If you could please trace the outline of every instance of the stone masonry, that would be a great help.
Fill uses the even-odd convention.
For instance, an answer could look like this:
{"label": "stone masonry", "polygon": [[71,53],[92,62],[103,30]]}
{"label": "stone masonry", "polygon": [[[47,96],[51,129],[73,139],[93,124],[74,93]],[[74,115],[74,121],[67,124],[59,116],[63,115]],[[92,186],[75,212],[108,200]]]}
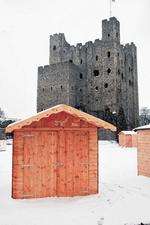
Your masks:
{"label": "stone masonry", "polygon": [[124,45],[120,44],[120,22],[114,17],[112,17],[108,20],[102,20],[102,39],[97,39],[93,42],[89,41],[83,45],[79,42],[76,46],[72,46],[67,42],[63,33],[55,34],[50,36],[50,48],[49,65],[38,68],[38,79],[37,102],[37,110],[38,112],[58,104],[63,103],[77,108],[103,119],[107,120],[106,113],[107,112],[113,116],[115,112],[116,117],[115,121],[117,124],[117,117],[121,111],[124,116],[124,120],[126,124],[126,129],[129,130],[137,126],[138,126],[139,109],[138,100],[138,90],[137,67],[137,58],[136,47],[134,43]]}

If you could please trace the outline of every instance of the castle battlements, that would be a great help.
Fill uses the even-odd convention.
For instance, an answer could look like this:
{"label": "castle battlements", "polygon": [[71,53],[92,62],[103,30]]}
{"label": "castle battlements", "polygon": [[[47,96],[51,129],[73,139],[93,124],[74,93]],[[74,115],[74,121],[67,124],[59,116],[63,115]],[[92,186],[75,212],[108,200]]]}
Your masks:
{"label": "castle battlements", "polygon": [[[124,45],[120,43],[120,22],[114,17],[102,21],[102,39],[97,39],[93,42],[89,41],[84,44],[78,42],[75,46],[69,44],[66,40],[64,33],[61,33],[50,35],[49,64],[43,67],[38,67],[38,84],[37,107],[37,112],[47,108],[61,103],[68,104],[75,107],[104,119],[106,119],[108,110],[112,114],[114,111],[118,114],[123,111],[124,129],[131,129],[138,125],[138,113],[139,109],[138,102],[137,66],[136,45],[132,42]],[[44,76],[47,78],[44,80]]]}

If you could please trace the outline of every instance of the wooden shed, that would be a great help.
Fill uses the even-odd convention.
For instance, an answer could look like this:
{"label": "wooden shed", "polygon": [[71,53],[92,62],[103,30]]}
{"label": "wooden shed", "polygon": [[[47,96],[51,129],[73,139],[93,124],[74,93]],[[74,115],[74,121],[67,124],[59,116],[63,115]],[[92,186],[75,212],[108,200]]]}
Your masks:
{"label": "wooden shed", "polygon": [[150,177],[150,124],[148,125],[136,128],[133,130],[137,131],[138,138],[137,139],[137,153],[138,171],[138,175],[142,175],[145,176]]}
{"label": "wooden shed", "polygon": [[13,157],[12,180],[12,198],[35,198],[55,196],[80,196],[98,193],[98,148],[97,129],[101,127],[115,131],[116,129],[113,125],[88,114],[66,105],[59,105],[41,112],[29,118],[10,125],[6,128],[6,133],[13,133]]}
{"label": "wooden shed", "polygon": [[119,145],[123,147],[136,147],[137,145],[137,136],[136,132],[132,131],[121,131],[119,134]]}

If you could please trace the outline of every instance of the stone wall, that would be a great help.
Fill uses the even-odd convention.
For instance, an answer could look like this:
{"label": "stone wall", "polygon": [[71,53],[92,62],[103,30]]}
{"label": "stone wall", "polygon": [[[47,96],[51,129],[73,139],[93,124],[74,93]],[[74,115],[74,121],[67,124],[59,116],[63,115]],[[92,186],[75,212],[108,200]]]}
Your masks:
{"label": "stone wall", "polygon": [[138,116],[139,112],[138,99],[137,61],[136,50],[134,43],[128,44],[124,46],[120,44],[120,23],[114,16],[108,20],[102,20],[102,39],[97,39],[93,42],[89,41],[83,45],[79,42],[76,46],[72,46],[67,42],[63,33],[55,34],[50,36],[50,47],[49,66],[39,67],[38,72],[38,83],[37,106],[37,110],[40,111],[57,104],[64,103],[75,107],[99,117],[105,119],[104,114],[108,108],[111,113],[115,112],[117,116],[119,112],[123,112],[126,125],[126,129],[131,129],[138,126]]}

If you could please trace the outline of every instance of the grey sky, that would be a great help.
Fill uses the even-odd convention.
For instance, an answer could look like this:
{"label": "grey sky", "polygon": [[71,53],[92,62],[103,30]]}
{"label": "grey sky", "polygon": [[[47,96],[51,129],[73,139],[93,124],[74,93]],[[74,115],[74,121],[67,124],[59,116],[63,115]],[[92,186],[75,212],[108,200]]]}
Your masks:
{"label": "grey sky", "polygon": [[[84,43],[90,40],[94,40],[101,37],[101,20],[109,17],[109,0],[78,0],[74,1],[68,0],[0,0],[0,105],[6,112],[8,116],[21,118],[36,112],[36,98],[37,76],[37,67],[40,65],[48,64],[49,48],[49,35],[55,33],[64,32],[68,43],[75,44],[79,42]],[[138,55],[139,94],[140,107],[145,106],[150,107],[150,78],[149,69],[150,63],[149,59],[150,49],[150,0],[116,0],[116,2],[112,3],[113,9],[113,16],[116,16],[119,20],[121,24],[121,43],[133,42],[137,45]]]}

